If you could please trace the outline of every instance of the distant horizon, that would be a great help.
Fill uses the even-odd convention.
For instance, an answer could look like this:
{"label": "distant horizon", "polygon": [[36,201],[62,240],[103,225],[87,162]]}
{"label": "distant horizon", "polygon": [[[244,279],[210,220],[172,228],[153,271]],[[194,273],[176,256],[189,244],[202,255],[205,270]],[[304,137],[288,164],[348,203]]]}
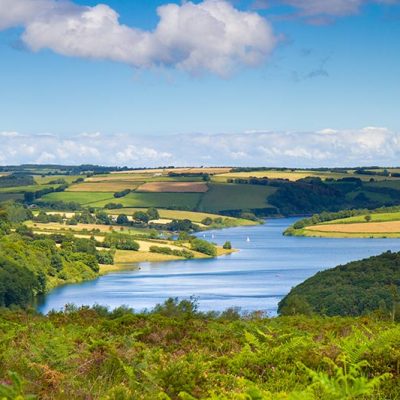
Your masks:
{"label": "distant horizon", "polygon": [[275,166],[251,165],[246,166],[236,165],[215,165],[211,164],[197,165],[170,165],[149,167],[137,166],[117,165],[95,164],[88,163],[78,164],[57,164],[21,163],[23,164],[0,164],[0,168],[36,167],[48,167],[52,168],[57,167],[82,167],[80,166],[97,167],[111,169],[132,171],[141,170],[175,169],[203,169],[218,168],[245,169],[274,170],[297,170],[301,171],[314,170],[335,170],[364,169],[368,170],[383,169],[400,169],[400,166],[374,165],[333,166],[307,167],[297,167]]}

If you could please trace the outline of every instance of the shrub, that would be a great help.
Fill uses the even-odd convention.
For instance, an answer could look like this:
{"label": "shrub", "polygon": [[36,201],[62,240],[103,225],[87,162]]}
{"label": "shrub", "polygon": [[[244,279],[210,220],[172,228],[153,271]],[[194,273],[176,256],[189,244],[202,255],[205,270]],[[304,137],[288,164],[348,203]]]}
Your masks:
{"label": "shrub", "polygon": [[202,239],[197,238],[193,240],[192,239],[191,244],[192,250],[214,257],[217,255],[217,251],[216,246]]}

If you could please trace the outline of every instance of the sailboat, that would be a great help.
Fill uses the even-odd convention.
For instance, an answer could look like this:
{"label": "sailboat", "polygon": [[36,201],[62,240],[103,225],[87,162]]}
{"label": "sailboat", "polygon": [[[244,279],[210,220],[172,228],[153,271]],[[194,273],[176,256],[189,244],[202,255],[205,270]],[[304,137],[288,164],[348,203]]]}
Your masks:
{"label": "sailboat", "polygon": [[248,236],[246,240],[248,242],[250,242],[250,238]]}
{"label": "sailboat", "polygon": [[215,237],[213,233],[212,235],[212,239],[216,238]]}

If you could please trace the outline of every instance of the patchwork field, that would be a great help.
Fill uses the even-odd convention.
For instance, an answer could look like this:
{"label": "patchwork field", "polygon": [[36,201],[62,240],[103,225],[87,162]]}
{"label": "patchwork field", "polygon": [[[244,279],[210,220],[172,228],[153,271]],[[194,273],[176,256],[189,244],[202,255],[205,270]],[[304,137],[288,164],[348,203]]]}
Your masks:
{"label": "patchwork field", "polygon": [[263,171],[237,172],[232,173],[232,172],[223,174],[215,175],[214,180],[225,181],[230,178],[234,179],[237,178],[245,178],[254,177],[259,178],[282,179],[287,179],[291,181],[296,181],[311,176],[316,177],[320,177],[323,179],[329,178],[333,178],[337,179],[348,176],[347,174],[334,173],[328,172],[302,171],[286,171],[267,170]]}
{"label": "patchwork field", "polygon": [[375,176],[355,174],[351,171],[347,173],[304,170],[281,171],[275,170],[264,170],[262,171],[238,172],[231,172],[222,174],[218,174],[213,177],[214,181],[224,182],[228,179],[256,177],[256,178],[285,179],[292,181],[296,181],[308,177],[318,177],[323,180],[329,178],[337,179],[355,177],[367,182],[372,178],[376,181],[400,182],[399,178],[395,178],[380,176]]}
{"label": "patchwork field", "polygon": [[208,188],[207,184],[202,182],[150,182],[142,184],[137,190],[141,192],[156,192],[175,193],[173,192],[180,193],[203,193],[207,192]]}
{"label": "patchwork field", "polygon": [[254,185],[216,184],[210,184],[210,188],[208,192],[204,194],[197,210],[217,213],[224,210],[241,209],[257,209],[270,207],[274,206],[269,205],[267,200],[268,196],[275,192],[276,188],[265,186]]}

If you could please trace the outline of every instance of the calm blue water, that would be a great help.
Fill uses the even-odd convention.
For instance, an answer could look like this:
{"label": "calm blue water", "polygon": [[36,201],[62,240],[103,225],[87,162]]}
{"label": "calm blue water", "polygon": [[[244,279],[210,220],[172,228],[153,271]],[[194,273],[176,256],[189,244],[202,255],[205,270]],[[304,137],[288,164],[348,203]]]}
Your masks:
{"label": "calm blue water", "polygon": [[[282,232],[297,219],[292,218],[267,220],[265,225],[210,231],[206,233],[206,238],[222,244],[228,239],[240,252],[214,259],[153,263],[140,263],[140,271],[122,271],[103,276],[93,281],[60,287],[54,290],[45,297],[38,306],[39,312],[46,313],[52,309],[59,310],[69,303],[80,305],[102,304],[114,308],[121,305],[127,305],[137,310],[152,307],[170,297],[188,298],[193,295],[198,297],[201,310],[223,310],[229,307],[241,307],[242,311],[265,310],[274,316],[279,301],[294,286],[321,270],[354,260],[376,255],[388,250],[400,251],[400,239],[341,239],[282,237]],[[246,242],[247,236],[252,241]]]}

